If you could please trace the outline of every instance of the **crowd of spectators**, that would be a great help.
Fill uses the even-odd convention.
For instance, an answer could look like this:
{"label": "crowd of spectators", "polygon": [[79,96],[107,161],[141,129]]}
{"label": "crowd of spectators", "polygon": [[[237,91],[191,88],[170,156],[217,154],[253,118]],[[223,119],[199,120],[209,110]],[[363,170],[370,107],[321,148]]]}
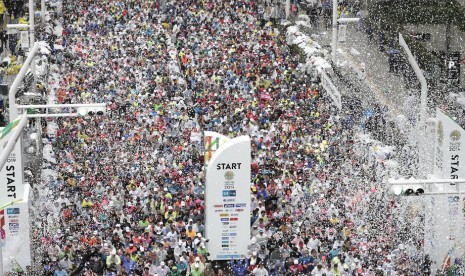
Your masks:
{"label": "crowd of spectators", "polygon": [[[42,275],[362,275],[414,275],[409,272],[427,268],[413,265],[399,239],[395,218],[396,202],[387,198],[382,184],[383,164],[368,164],[365,158],[356,158],[364,151],[357,148],[355,121],[350,115],[339,112],[325,95],[319,81],[312,82],[298,55],[292,55],[280,27],[261,11],[270,8],[260,1],[182,0],[169,2],[146,0],[87,0],[83,1],[65,1],[63,13],[63,37],[56,40],[64,47],[57,98],[58,103],[107,102],[106,115],[58,119],[58,129],[52,139],[57,162],[51,168],[57,172],[57,179],[40,183],[54,191],[40,209],[47,227],[37,254],[42,254]],[[248,135],[252,138],[251,227],[249,250],[245,259],[226,263],[210,262],[208,251],[208,237],[204,237],[203,152],[201,133],[207,129],[232,137]]]}

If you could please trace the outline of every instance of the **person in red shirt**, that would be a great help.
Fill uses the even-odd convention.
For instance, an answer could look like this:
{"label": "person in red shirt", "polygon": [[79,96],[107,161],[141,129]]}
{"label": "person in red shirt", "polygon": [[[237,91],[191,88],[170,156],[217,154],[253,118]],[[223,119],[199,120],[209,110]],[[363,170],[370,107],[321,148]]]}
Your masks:
{"label": "person in red shirt", "polygon": [[292,275],[301,275],[299,274],[303,273],[303,268],[301,264],[298,263],[300,262],[296,259],[295,258],[294,263],[289,269],[289,271],[290,271]]}
{"label": "person in red shirt", "polygon": [[130,243],[128,248],[126,248],[125,252],[126,254],[130,254],[131,255],[137,251],[137,247],[135,247],[133,243]]}
{"label": "person in red shirt", "polygon": [[204,208],[201,203],[201,200],[200,199],[196,199],[195,202],[194,208],[197,210],[202,212],[204,209]]}
{"label": "person in red shirt", "polygon": [[140,245],[141,241],[142,243],[142,238],[139,234],[135,234],[132,239],[133,243],[137,245]]}

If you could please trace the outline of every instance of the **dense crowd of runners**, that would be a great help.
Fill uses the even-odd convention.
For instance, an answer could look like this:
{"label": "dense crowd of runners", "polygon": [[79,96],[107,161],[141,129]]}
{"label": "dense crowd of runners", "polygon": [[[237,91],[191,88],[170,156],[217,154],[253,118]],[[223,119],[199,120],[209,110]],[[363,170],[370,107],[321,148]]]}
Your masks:
{"label": "dense crowd of runners", "polygon": [[[54,196],[39,208],[47,224],[41,247],[43,275],[341,275],[405,275],[427,269],[429,264],[406,254],[395,218],[396,202],[387,199],[381,182],[382,164],[369,165],[357,147],[356,130],[352,117],[338,111],[325,96],[319,81],[311,82],[299,56],[286,44],[282,29],[260,11],[268,5],[254,1],[181,0],[165,3],[149,0],[65,1],[63,37],[56,40],[64,46],[63,59],[59,65],[61,75],[57,98],[58,103],[107,102],[106,115],[59,119],[53,145],[57,161],[53,168],[58,174],[57,180],[40,183],[53,191]],[[247,258],[226,263],[210,262],[204,235],[203,158],[202,131],[215,131],[231,137],[248,134],[252,139],[252,196],[250,245]]]}

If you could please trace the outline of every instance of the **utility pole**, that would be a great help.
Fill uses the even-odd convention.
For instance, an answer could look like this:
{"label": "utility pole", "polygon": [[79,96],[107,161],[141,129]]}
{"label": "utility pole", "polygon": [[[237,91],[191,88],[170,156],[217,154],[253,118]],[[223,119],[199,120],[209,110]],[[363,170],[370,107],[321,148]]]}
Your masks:
{"label": "utility pole", "polygon": [[29,0],[29,28],[30,32],[29,36],[30,44],[30,49],[32,49],[35,41],[35,34],[34,15],[34,2],[33,0]]}
{"label": "utility pole", "polygon": [[426,135],[425,126],[426,128],[427,103],[428,89],[426,80],[417,62],[413,56],[401,33],[399,33],[399,43],[407,54],[408,60],[421,84],[420,109],[420,116],[419,121],[417,125],[418,133],[419,161],[419,173],[418,173],[420,177],[425,177],[426,173],[425,169],[426,167],[425,162],[428,162],[425,159],[426,154],[425,143],[424,139]]}
{"label": "utility pole", "polygon": [[332,6],[333,10],[332,19],[332,61],[334,65],[335,66],[336,66],[337,60],[337,52],[336,54],[337,48],[337,1],[339,0],[332,0],[333,4]]}
{"label": "utility pole", "polygon": [[43,21],[41,22],[45,22],[45,18],[44,20],[46,9],[45,0],[41,0],[41,16]]}
{"label": "utility pole", "polygon": [[33,60],[34,57],[37,52],[39,47],[39,43],[35,43],[33,47],[30,50],[25,62],[24,62],[20,71],[14,81],[9,90],[9,117],[10,123],[14,118],[18,117],[18,111],[16,107],[16,93],[20,85],[22,80],[23,80],[28,69]]}

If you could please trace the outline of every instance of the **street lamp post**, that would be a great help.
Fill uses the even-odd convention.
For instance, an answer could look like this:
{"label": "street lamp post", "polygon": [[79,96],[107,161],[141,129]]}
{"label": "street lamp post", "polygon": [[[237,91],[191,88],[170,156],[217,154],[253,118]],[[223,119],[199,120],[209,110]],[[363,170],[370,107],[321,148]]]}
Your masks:
{"label": "street lamp post", "polygon": [[29,33],[30,48],[32,49],[33,46],[35,42],[35,32],[34,27],[35,29],[34,20],[34,0],[29,0],[29,25],[30,35]]}
{"label": "street lamp post", "polygon": [[425,158],[425,154],[426,150],[424,141],[421,140],[426,136],[425,129],[426,123],[427,103],[428,88],[426,80],[417,62],[413,56],[401,33],[399,33],[399,43],[407,54],[408,60],[421,84],[420,107],[420,117],[419,122],[417,125],[418,133],[419,157],[419,176],[424,177],[426,173],[425,169],[425,165],[426,161]]}
{"label": "street lamp post", "polygon": [[337,4],[338,0],[332,0],[333,4],[332,6],[333,10],[332,19],[332,61],[335,66],[336,66],[337,58],[337,53],[336,55],[337,47]]}
{"label": "street lamp post", "polygon": [[288,20],[290,15],[290,0],[286,0],[285,9],[285,16],[286,20]]}
{"label": "street lamp post", "polygon": [[45,0],[41,0],[41,16],[43,21],[42,22],[46,21],[45,20],[44,18],[45,16],[46,7],[45,4]]}
{"label": "street lamp post", "polygon": [[16,93],[20,85],[22,80],[23,80],[31,62],[32,62],[35,55],[38,51],[39,45],[38,43],[35,43],[33,47],[30,50],[25,62],[24,62],[20,71],[14,81],[9,90],[9,119],[11,122],[14,118],[18,117],[18,111],[16,107]]}
{"label": "street lamp post", "polygon": [[337,41],[338,31],[337,27],[338,27],[337,23],[346,23],[357,22],[361,19],[359,18],[342,18],[338,19],[337,16],[337,0],[333,0],[333,6],[332,4],[333,9],[332,22],[332,61],[335,67],[336,65],[337,67]]}

